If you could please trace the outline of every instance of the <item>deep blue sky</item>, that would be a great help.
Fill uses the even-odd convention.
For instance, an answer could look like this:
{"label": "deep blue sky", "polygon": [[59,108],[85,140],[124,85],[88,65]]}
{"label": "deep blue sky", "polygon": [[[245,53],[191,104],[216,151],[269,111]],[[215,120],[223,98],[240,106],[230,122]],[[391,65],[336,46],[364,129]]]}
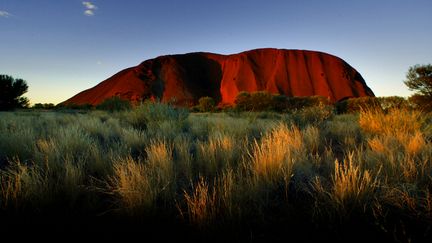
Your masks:
{"label": "deep blue sky", "polygon": [[411,93],[402,82],[408,69],[411,65],[432,63],[432,0],[363,0],[359,1],[335,0],[301,0],[297,1],[247,0],[241,1],[211,0],[94,0],[84,4],[82,0],[0,0],[0,73],[27,80],[29,87],[27,95],[33,103],[58,103],[85,89],[89,88],[125,68],[136,65],[147,59],[162,55],[201,51],[229,54],[257,48],[269,47],[289,49],[305,49],[327,52],[343,59],[360,72],[377,96],[388,96],[392,95],[407,96]]}

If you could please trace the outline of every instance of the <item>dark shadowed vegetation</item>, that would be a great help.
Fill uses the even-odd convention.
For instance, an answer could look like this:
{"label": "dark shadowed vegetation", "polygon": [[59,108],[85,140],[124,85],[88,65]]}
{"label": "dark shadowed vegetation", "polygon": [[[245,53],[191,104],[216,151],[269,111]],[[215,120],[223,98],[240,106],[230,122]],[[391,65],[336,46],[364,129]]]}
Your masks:
{"label": "dark shadowed vegetation", "polygon": [[55,108],[55,105],[52,103],[35,103],[31,108],[35,109],[39,109],[50,110]]}
{"label": "dark shadowed vegetation", "polygon": [[111,112],[118,111],[122,111],[131,109],[132,106],[130,101],[125,99],[123,99],[117,96],[114,96],[114,97],[104,100],[102,103],[96,106],[96,109],[109,111]]}
{"label": "dark shadowed vegetation", "polygon": [[6,75],[0,75],[0,111],[8,110],[12,110],[18,108],[25,108],[29,106],[29,100],[25,97],[21,96],[28,91],[28,87],[26,81],[22,79],[16,79],[10,76]]}

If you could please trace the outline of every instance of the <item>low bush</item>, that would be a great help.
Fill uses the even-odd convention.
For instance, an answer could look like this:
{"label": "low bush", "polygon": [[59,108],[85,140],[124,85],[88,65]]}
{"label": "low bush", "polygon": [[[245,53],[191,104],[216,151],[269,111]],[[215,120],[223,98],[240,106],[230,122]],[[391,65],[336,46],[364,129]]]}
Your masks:
{"label": "low bush", "polygon": [[336,103],[336,110],[338,114],[347,113],[355,113],[360,111],[363,109],[381,109],[381,106],[379,100],[375,97],[359,97],[357,98],[351,98],[343,100],[340,101]]}
{"label": "low bush", "polygon": [[189,113],[187,109],[183,108],[178,108],[164,103],[148,101],[145,101],[133,109],[123,114],[124,119],[129,123],[136,128],[141,129],[146,129],[150,125],[155,128],[161,125],[166,121],[179,122],[184,121],[188,117]]}
{"label": "low bush", "polygon": [[237,110],[242,111],[267,111],[286,112],[290,112],[310,107],[327,106],[332,106],[331,101],[327,97],[319,96],[290,97],[278,94],[272,94],[266,91],[262,91],[254,92],[250,93],[245,91],[241,91],[237,96],[235,102]]}
{"label": "low bush", "polygon": [[251,110],[251,95],[250,93],[245,91],[242,91],[238,93],[235,99],[235,108],[240,111],[244,111]]}
{"label": "low bush", "polygon": [[317,105],[304,107],[300,109],[295,109],[290,112],[291,116],[292,119],[297,126],[301,127],[305,127],[309,125],[313,125],[317,126],[321,124],[323,122],[327,120],[328,120],[334,116],[334,107],[329,105],[319,104],[321,105]]}
{"label": "low bush", "polygon": [[399,96],[391,96],[387,97],[377,97],[378,102],[380,103],[381,107],[384,111],[388,111],[392,109],[405,109],[410,108],[410,105],[407,99],[404,98]]}
{"label": "low bush", "polygon": [[196,109],[201,112],[210,112],[215,111],[216,107],[216,103],[214,99],[211,97],[205,96],[207,97],[201,97],[198,102]]}
{"label": "low bush", "polygon": [[87,104],[81,104],[71,103],[67,104],[61,103],[55,106],[56,111],[57,110],[90,110],[94,109],[94,106],[91,104],[85,103]]}
{"label": "low bush", "polygon": [[129,100],[123,99],[117,96],[113,96],[113,97],[106,99],[103,102],[96,106],[96,109],[102,110],[106,110],[111,112],[118,111],[128,110],[132,108],[131,103]]}
{"label": "low bush", "polygon": [[52,103],[37,103],[33,105],[32,108],[35,109],[54,109],[55,107],[56,106]]}

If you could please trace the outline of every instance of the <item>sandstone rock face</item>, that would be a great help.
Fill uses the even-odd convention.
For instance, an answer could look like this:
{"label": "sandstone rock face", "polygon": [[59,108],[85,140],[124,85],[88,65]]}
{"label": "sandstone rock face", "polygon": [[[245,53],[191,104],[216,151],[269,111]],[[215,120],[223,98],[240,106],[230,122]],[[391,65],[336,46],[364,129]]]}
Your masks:
{"label": "sandstone rock face", "polygon": [[67,100],[64,104],[83,104],[88,103],[96,105],[113,96],[118,96],[135,102],[146,99],[157,99],[165,102],[170,101],[180,105],[194,105],[200,97],[207,96],[213,97],[220,104],[233,104],[236,96],[241,91],[267,91],[288,96],[307,96],[320,95],[335,101],[350,97],[375,96],[366,84],[360,73],[340,58],[322,52],[299,50],[269,49],[258,49],[231,55],[222,55],[210,53],[194,53],[162,56],[145,61],[137,66],[123,70],[92,88],[84,91]]}

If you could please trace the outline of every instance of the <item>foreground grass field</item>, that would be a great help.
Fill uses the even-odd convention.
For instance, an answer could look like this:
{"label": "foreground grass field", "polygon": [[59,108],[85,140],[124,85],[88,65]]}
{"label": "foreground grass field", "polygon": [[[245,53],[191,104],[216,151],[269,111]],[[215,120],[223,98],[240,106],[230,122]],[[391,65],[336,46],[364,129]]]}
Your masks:
{"label": "foreground grass field", "polygon": [[432,240],[432,132],[431,117],[416,111],[394,110],[386,112],[365,110],[357,114],[334,115],[331,110],[321,107],[288,114],[266,113],[190,113],[162,104],[146,104],[129,111],[113,113],[94,111],[84,113],[28,112],[0,113],[0,211],[2,232],[33,229],[54,232],[96,232],[108,236],[125,232],[143,232],[142,238],[165,239],[222,239],[232,241],[286,241],[292,239],[311,241],[328,239],[334,241],[373,241],[422,242]]}

